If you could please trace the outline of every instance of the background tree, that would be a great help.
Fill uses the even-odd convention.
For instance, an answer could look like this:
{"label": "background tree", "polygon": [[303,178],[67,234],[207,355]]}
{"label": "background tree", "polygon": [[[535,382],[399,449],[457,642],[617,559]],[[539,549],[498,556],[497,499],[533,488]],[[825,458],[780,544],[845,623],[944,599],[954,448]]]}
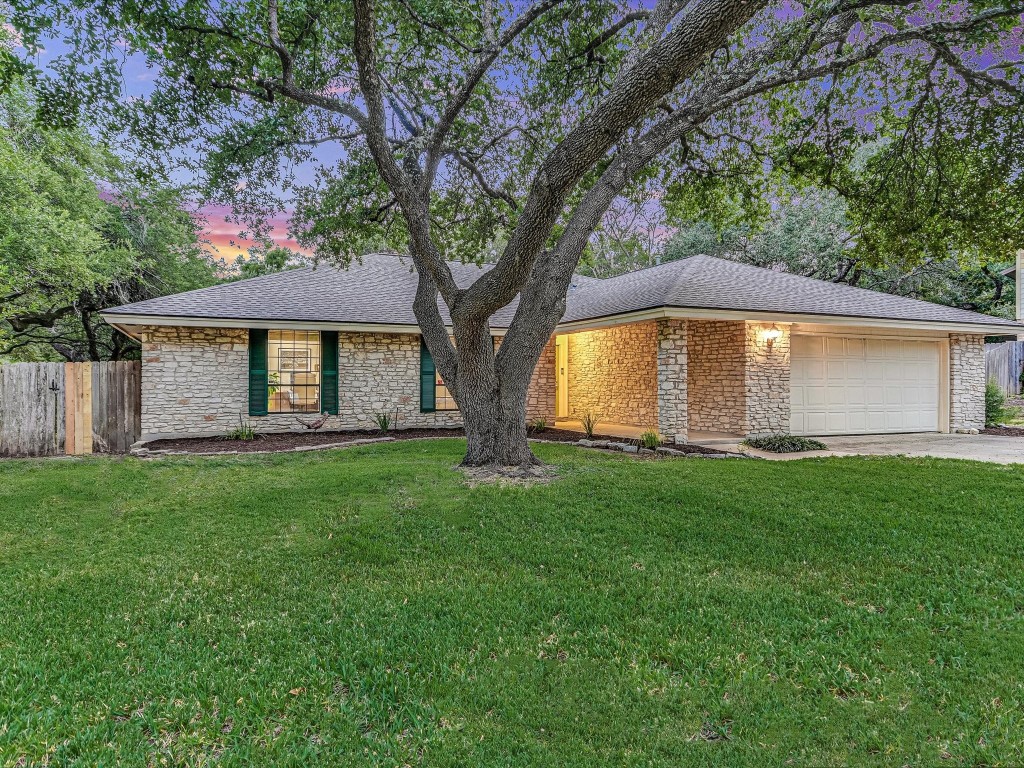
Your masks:
{"label": "background tree", "polygon": [[246,279],[275,273],[304,265],[309,261],[305,257],[287,248],[265,243],[260,243],[248,249],[247,254],[238,256],[233,263],[234,273],[230,279]]}
{"label": "background tree", "polygon": [[786,195],[776,195],[774,207],[764,220],[752,223],[719,225],[712,221],[704,220],[683,225],[664,245],[658,255],[659,262],[671,261],[701,253],[786,272],[935,302],[970,310],[1010,317],[1014,314],[1013,282],[1000,272],[1012,262],[984,258],[974,251],[957,255],[949,252],[920,257],[901,254],[882,259],[859,248],[845,201],[836,193],[808,187],[799,193],[789,190]]}
{"label": "background tree", "polygon": [[0,358],[15,360],[116,360],[137,355],[138,349],[125,335],[116,333],[99,318],[98,311],[108,307],[211,284],[216,280],[214,267],[199,238],[201,223],[188,213],[178,191],[153,185],[139,185],[128,174],[120,161],[79,127],[47,127],[40,123],[38,101],[21,87],[9,90],[0,100]]}
{"label": "background tree", "polygon": [[[144,56],[160,68],[155,92],[126,116],[154,145],[199,147],[212,193],[257,215],[285,191],[299,199],[294,234],[322,257],[344,261],[371,239],[407,247],[418,270],[419,287],[414,309],[427,344],[467,423],[467,464],[531,464],[523,413],[530,374],[564,310],[567,283],[611,204],[652,180],[668,191],[685,190],[751,165],[798,161],[808,176],[846,167],[859,146],[880,141],[908,151],[958,133],[985,111],[1019,109],[1018,71],[1006,51],[1023,7],[984,1],[964,4],[851,0],[774,4],[759,0],[660,0],[650,9],[597,0],[538,0],[530,5],[492,0],[399,0],[219,2],[60,1],[15,3],[13,20],[30,50],[47,31],[65,30],[77,53],[55,67],[77,96],[117,90],[109,71],[127,52]],[[445,259],[475,257],[491,242],[503,243],[493,268],[471,285],[456,285]],[[493,352],[487,319],[518,297],[518,308],[498,353]],[[316,181],[302,189],[279,169],[297,161],[319,165]],[[450,308],[455,345],[442,321],[438,300]],[[885,188],[907,196],[912,184]]]}

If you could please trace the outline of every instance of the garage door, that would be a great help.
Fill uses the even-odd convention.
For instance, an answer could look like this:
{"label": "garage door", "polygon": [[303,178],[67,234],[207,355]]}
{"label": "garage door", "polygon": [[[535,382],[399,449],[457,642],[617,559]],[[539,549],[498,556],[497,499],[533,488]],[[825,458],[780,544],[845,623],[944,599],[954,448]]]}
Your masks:
{"label": "garage door", "polygon": [[884,433],[889,432],[939,431],[939,411],[940,351],[938,343],[897,339],[794,335],[792,339],[791,398],[791,433],[808,435]]}

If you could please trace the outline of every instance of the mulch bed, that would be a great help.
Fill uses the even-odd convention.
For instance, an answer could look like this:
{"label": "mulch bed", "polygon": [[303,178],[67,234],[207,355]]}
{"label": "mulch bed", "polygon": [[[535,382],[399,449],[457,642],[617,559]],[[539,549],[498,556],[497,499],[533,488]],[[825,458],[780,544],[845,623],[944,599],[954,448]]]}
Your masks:
{"label": "mulch bed", "polygon": [[1024,437],[1024,428],[1020,427],[989,427],[980,431],[981,434],[1011,437]]}
{"label": "mulch bed", "polygon": [[252,441],[236,440],[219,437],[207,437],[164,439],[146,443],[145,448],[151,451],[183,451],[191,453],[250,452],[286,451],[298,448],[337,444],[386,437],[396,439],[458,437],[463,436],[463,429],[415,429],[382,433],[376,430],[358,430],[282,433],[259,433]]}
{"label": "mulch bed", "polygon": [[[236,440],[219,437],[206,437],[163,439],[146,443],[144,447],[150,452],[167,451],[197,454],[232,452],[240,453],[285,451],[326,445],[341,444],[385,437],[397,440],[432,438],[456,438],[465,436],[461,428],[451,429],[412,429],[392,431],[384,433],[374,430],[358,430],[259,434],[252,441]],[[575,443],[584,437],[580,432],[550,428],[537,432],[531,431],[528,437],[551,442]],[[710,448],[686,444],[671,446],[681,453],[706,454],[720,454],[723,452]],[[638,442],[627,438],[599,435],[594,435],[593,439],[632,443]]]}
{"label": "mulch bed", "polygon": [[[582,433],[554,428],[549,428],[539,432],[530,432],[529,437],[544,441],[574,443],[585,437]],[[680,453],[701,454],[721,454],[725,452],[713,448],[689,444],[672,444],[672,448]],[[637,444],[637,439],[595,434],[590,440],[608,440],[614,442]]]}

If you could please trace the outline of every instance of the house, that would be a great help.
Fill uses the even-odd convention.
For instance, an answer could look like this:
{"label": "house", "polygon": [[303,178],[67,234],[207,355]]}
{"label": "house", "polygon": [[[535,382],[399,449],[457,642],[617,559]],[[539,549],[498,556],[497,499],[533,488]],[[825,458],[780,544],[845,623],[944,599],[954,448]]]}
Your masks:
{"label": "house", "polygon": [[[714,432],[743,435],[783,432],[807,435],[963,431],[984,427],[984,336],[1016,335],[1023,327],[1009,320],[700,255],[608,279],[578,278],[568,293],[566,313],[538,363],[529,389],[528,418],[553,422],[590,411],[606,422],[658,429],[666,438],[681,441]],[[107,322],[142,342],[142,438],[226,433],[245,413],[261,431],[294,430],[297,414],[330,412],[329,429],[370,428],[377,412],[397,413],[400,428],[458,426],[461,418],[420,337],[412,309],[417,279],[409,257],[371,254],[345,270],[326,266],[303,268],[121,306],[102,313]],[[457,283],[466,286],[482,273],[478,265],[451,265]],[[513,315],[514,304],[492,316],[492,332],[501,338]]]}

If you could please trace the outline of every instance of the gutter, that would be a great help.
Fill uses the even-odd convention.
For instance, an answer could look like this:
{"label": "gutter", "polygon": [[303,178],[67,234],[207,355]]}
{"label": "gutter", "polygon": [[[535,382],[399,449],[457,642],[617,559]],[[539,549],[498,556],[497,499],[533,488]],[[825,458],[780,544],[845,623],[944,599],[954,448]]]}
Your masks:
{"label": "gutter", "polygon": [[[944,321],[906,320],[855,316],[671,307],[660,307],[561,323],[555,329],[555,333],[566,333],[665,318],[682,319],[738,320],[756,322],[800,323],[838,325],[909,330],[980,334],[994,336],[1024,336],[1024,322],[1009,324],[963,323]],[[99,313],[106,322],[127,335],[138,338],[129,328],[133,326],[165,326],[231,328],[259,328],[289,330],[332,330],[353,332],[420,335],[419,327],[414,324],[360,323],[163,316],[120,313]],[[508,329],[492,328],[493,335],[503,336]],[[1018,303],[1022,295],[1018,282]],[[1018,258],[1024,262],[1024,249]]]}

